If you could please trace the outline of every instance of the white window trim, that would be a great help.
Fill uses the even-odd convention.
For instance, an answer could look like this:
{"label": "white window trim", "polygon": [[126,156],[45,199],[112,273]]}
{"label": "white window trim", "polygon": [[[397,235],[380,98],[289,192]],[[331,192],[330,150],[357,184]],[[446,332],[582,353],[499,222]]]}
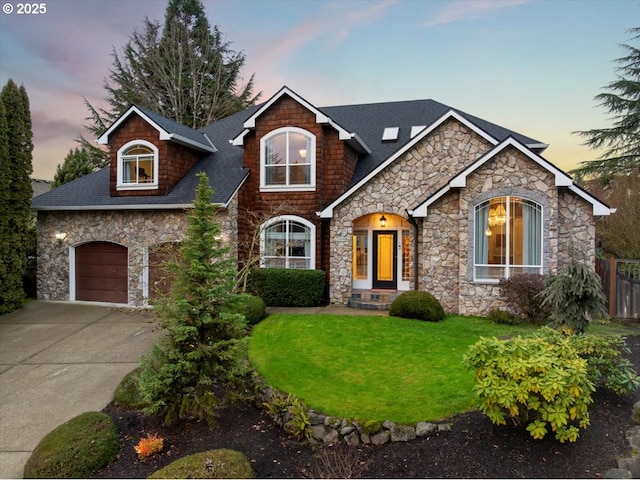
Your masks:
{"label": "white window trim", "polygon": [[[511,216],[511,198],[518,198],[523,201],[528,201],[536,204],[540,209],[541,218],[540,239],[540,253],[541,265],[519,265],[515,266],[508,263],[504,266],[500,265],[495,266],[504,267],[504,278],[510,278],[510,269],[513,267],[524,267],[539,268],[539,274],[543,274],[545,259],[544,254],[545,250],[544,219],[546,214],[544,206],[535,200],[516,194],[511,195],[497,195],[477,203],[473,207],[473,236],[472,249],[470,253],[472,259],[473,283],[498,284],[500,279],[480,277],[477,276],[477,267],[487,265],[476,263],[476,241],[475,237],[477,216],[476,214],[478,206],[487,202],[495,198],[506,198],[506,207],[507,225]],[[505,240],[507,249],[505,257],[509,259],[511,229],[507,227]]]}
{"label": "white window trim", "polygon": [[[310,249],[309,270],[315,270],[316,250],[316,228],[314,224],[304,218],[292,215],[282,215],[270,219],[261,226],[260,235],[260,267],[264,269],[264,255],[266,239],[265,238],[267,229],[277,223],[284,221],[293,221],[301,224],[308,228],[309,228],[310,242]],[[284,257],[288,259],[289,257]],[[288,266],[284,268],[289,268]]]}
{"label": "white window trim", "polygon": [[[152,143],[145,140],[137,139],[139,140],[133,140],[127,143],[120,148],[117,153],[117,179],[116,190],[152,190],[158,188],[158,178],[159,174],[158,165],[158,148]],[[148,148],[152,150],[154,157],[154,175],[153,182],[147,183],[123,183],[122,179],[123,177],[123,153],[135,145],[140,145]]]}
{"label": "white window trim", "polygon": [[[260,139],[260,192],[279,191],[315,191],[316,181],[316,137],[308,131],[297,127],[283,127],[272,131]],[[267,141],[272,137],[284,133],[299,133],[304,135],[310,139],[310,147],[306,157],[309,158],[310,168],[310,183],[303,185],[266,185],[266,156],[265,154]],[[287,152],[288,150],[288,138],[287,140]],[[287,168],[289,168],[288,160],[287,162]]]}

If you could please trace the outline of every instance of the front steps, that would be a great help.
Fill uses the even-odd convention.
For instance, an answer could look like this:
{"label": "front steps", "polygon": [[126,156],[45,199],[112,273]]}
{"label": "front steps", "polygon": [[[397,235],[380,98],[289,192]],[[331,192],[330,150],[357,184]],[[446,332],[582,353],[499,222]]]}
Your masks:
{"label": "front steps", "polygon": [[395,290],[353,290],[347,305],[352,308],[357,308],[371,310],[389,310],[392,301],[401,293]]}

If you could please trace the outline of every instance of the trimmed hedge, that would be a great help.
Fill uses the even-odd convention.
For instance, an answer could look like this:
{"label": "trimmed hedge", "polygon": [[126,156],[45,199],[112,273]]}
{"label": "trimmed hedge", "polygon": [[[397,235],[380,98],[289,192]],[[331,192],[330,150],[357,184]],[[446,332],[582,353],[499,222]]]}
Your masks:
{"label": "trimmed hedge", "polygon": [[320,270],[279,269],[275,268],[253,269],[249,276],[248,285],[249,291],[256,296],[261,297],[268,306],[293,307],[309,307],[322,305],[324,299],[325,281],[325,272]]}
{"label": "trimmed hedge", "polygon": [[43,438],[31,454],[24,468],[24,478],[84,478],[89,477],[115,459],[120,450],[118,433],[114,424],[109,416],[101,412],[87,412],[73,418],[54,429]]}
{"label": "trimmed hedge", "polygon": [[392,303],[390,308],[389,315],[404,318],[436,322],[441,321],[444,317],[444,310],[440,303],[432,294],[422,291],[408,291],[399,295]]}
{"label": "trimmed hedge", "polygon": [[178,478],[251,478],[255,476],[250,464],[245,455],[237,451],[226,449],[217,449],[203,452],[187,456],[179,459],[149,476],[150,479]]}

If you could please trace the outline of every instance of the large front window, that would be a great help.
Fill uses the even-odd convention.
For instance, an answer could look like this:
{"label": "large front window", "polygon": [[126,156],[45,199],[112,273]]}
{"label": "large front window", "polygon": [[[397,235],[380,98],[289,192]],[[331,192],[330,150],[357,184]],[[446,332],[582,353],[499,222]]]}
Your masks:
{"label": "large front window", "polygon": [[315,137],[302,129],[290,127],[276,130],[261,140],[261,187],[266,190],[273,189],[308,189],[315,186]]}
{"label": "large front window", "polygon": [[507,196],[494,198],[476,205],[475,212],[474,245],[474,280],[498,281],[500,279],[523,273],[542,273],[542,206],[532,201],[516,197]]}
{"label": "large front window", "polygon": [[141,189],[156,188],[158,183],[157,173],[158,157],[157,149],[153,144],[141,140],[130,142],[122,147],[118,153],[118,189]]}
{"label": "large front window", "polygon": [[276,219],[264,227],[262,235],[262,267],[272,268],[311,269],[315,268],[315,255],[314,251],[315,231],[314,225],[301,218],[287,216]]}

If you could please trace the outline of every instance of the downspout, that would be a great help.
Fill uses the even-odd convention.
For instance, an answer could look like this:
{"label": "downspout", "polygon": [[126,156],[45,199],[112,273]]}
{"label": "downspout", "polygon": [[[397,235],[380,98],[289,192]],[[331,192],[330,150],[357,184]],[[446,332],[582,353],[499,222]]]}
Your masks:
{"label": "downspout", "polygon": [[417,220],[411,215],[410,215],[408,210],[406,210],[407,214],[407,219],[409,223],[413,226],[415,230],[413,242],[414,252],[414,263],[413,267],[414,273],[414,290],[418,290],[419,283],[418,280],[418,228]]}

